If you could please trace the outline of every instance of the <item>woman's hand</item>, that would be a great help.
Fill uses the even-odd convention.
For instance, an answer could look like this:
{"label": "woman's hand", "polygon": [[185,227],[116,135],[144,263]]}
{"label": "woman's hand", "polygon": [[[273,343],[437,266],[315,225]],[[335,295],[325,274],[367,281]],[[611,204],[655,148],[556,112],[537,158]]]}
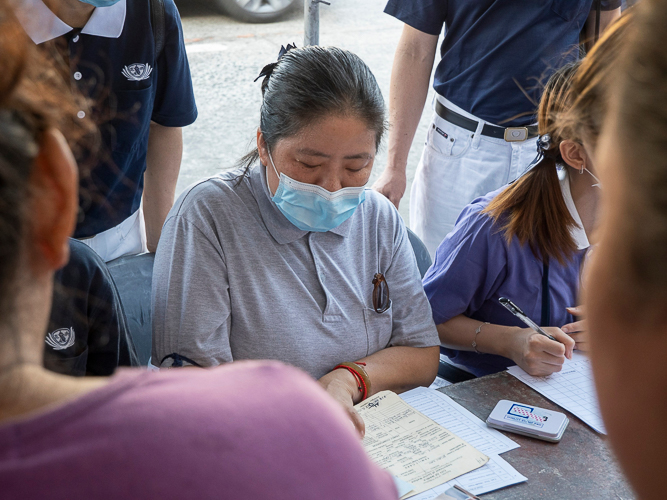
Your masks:
{"label": "woman's hand", "polygon": [[570,307],[566,309],[572,316],[583,318],[579,320],[563,326],[562,331],[570,335],[575,342],[575,346],[574,348],[583,352],[588,352],[590,349],[589,339],[587,323],[583,316],[585,311],[582,305],[577,307]]}
{"label": "woman's hand", "polygon": [[353,375],[345,369],[339,369],[331,372],[319,379],[319,382],[324,388],[344,409],[350,418],[352,423],[363,439],[365,432],[365,423],[358,413],[354,408],[355,400],[362,398],[358,389],[357,382]]}
{"label": "woman's hand", "polygon": [[512,334],[512,342],[510,348],[510,358],[529,374],[535,376],[544,376],[560,371],[566,358],[571,358],[575,342],[571,337],[558,328],[554,327],[544,327],[543,330],[558,340],[553,341],[529,328],[515,330]]}

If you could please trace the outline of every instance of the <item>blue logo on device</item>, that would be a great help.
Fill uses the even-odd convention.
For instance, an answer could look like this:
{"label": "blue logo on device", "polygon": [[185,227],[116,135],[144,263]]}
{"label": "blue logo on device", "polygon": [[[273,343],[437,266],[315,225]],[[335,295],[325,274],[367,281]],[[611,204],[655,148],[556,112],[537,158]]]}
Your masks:
{"label": "blue logo on device", "polygon": [[515,404],[513,404],[510,408],[508,412],[509,415],[517,416],[523,418],[528,419],[533,412],[533,408],[531,407]]}
{"label": "blue logo on device", "polygon": [[529,425],[535,427],[543,427],[548,418],[547,416],[534,413],[535,408],[517,404],[512,404],[506,415],[504,417],[505,420],[512,420],[516,422],[519,422],[523,425]]}

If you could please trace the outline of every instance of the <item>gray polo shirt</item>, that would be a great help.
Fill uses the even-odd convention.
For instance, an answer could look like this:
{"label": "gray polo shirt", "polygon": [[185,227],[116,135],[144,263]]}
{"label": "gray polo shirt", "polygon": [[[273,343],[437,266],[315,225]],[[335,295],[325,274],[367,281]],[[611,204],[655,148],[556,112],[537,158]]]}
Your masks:
{"label": "gray polo shirt", "polygon": [[[371,190],[366,190],[366,198],[352,216],[337,228],[325,233],[305,232],[290,223],[270,199],[263,166],[256,166],[242,179],[240,169],[220,175],[193,185],[179,197],[166,220],[158,246],[153,275],[153,337],[152,362],[158,366],[171,366],[171,358],[161,363],[164,357],[175,352],[205,367],[243,359],[276,359],[301,368],[319,379],[341,362],[357,360],[390,346],[430,347],[439,345],[439,340],[404,224],[394,206],[383,196]],[[374,311],[372,301],[373,277],[376,272],[385,273],[393,305],[381,315]]]}

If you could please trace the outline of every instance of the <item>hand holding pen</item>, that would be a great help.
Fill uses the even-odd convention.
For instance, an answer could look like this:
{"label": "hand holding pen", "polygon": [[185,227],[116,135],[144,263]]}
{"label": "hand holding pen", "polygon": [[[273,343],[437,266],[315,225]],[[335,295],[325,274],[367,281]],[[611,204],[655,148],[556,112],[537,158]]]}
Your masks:
{"label": "hand holding pen", "polygon": [[560,371],[566,358],[571,359],[575,341],[558,327],[540,327],[534,322],[517,306],[510,299],[500,298],[500,303],[530,328],[515,331],[513,354],[512,359],[529,374],[536,376],[543,376]]}

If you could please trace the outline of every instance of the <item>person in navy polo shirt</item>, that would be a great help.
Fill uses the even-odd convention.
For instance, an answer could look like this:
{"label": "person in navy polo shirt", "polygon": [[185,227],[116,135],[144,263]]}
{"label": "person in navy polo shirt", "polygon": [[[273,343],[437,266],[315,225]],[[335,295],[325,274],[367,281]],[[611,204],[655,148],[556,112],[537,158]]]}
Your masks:
{"label": "person in navy polo shirt", "polygon": [[[426,144],[412,184],[410,202],[410,226],[424,242],[433,256],[438,245],[451,230],[463,207],[476,198],[499,188],[525,171],[536,156],[534,116],[542,85],[556,69],[577,58],[580,33],[593,40],[597,15],[594,0],[542,0],[538,1],[492,0],[389,0],[385,12],[406,23],[393,62],[389,105],[390,125],[387,167],[374,187],[398,206],[406,187],[406,164],[411,144],[423,110],[440,33],[446,28],[433,83],[436,94],[434,115],[427,134]],[[601,0],[600,31],[620,15],[620,0]]]}
{"label": "person in navy polo shirt", "polygon": [[51,371],[74,376],[111,376],[118,366],[140,366],[137,354],[126,320],[121,300],[113,279],[105,263],[92,249],[75,239],[71,239],[69,245],[70,258],[66,266],[56,272],[51,313],[47,332],[45,337],[44,366]]}
{"label": "person in navy polo shirt", "polygon": [[[164,0],[164,45],[159,54],[156,50],[150,0],[49,0],[49,7],[41,0],[22,0],[16,14],[27,33],[37,45],[51,41],[69,63],[71,84],[93,102],[93,118],[101,131],[102,147],[96,158],[78,158],[81,165],[91,167],[89,173],[83,175],[80,182],[80,214],[75,236],[90,246],[107,262],[124,255],[155,251],[163,223],[173,203],[182,154],[182,127],[195,121],[197,113],[179,15],[173,0]],[[85,118],[86,112],[81,110],[78,118]]]}

